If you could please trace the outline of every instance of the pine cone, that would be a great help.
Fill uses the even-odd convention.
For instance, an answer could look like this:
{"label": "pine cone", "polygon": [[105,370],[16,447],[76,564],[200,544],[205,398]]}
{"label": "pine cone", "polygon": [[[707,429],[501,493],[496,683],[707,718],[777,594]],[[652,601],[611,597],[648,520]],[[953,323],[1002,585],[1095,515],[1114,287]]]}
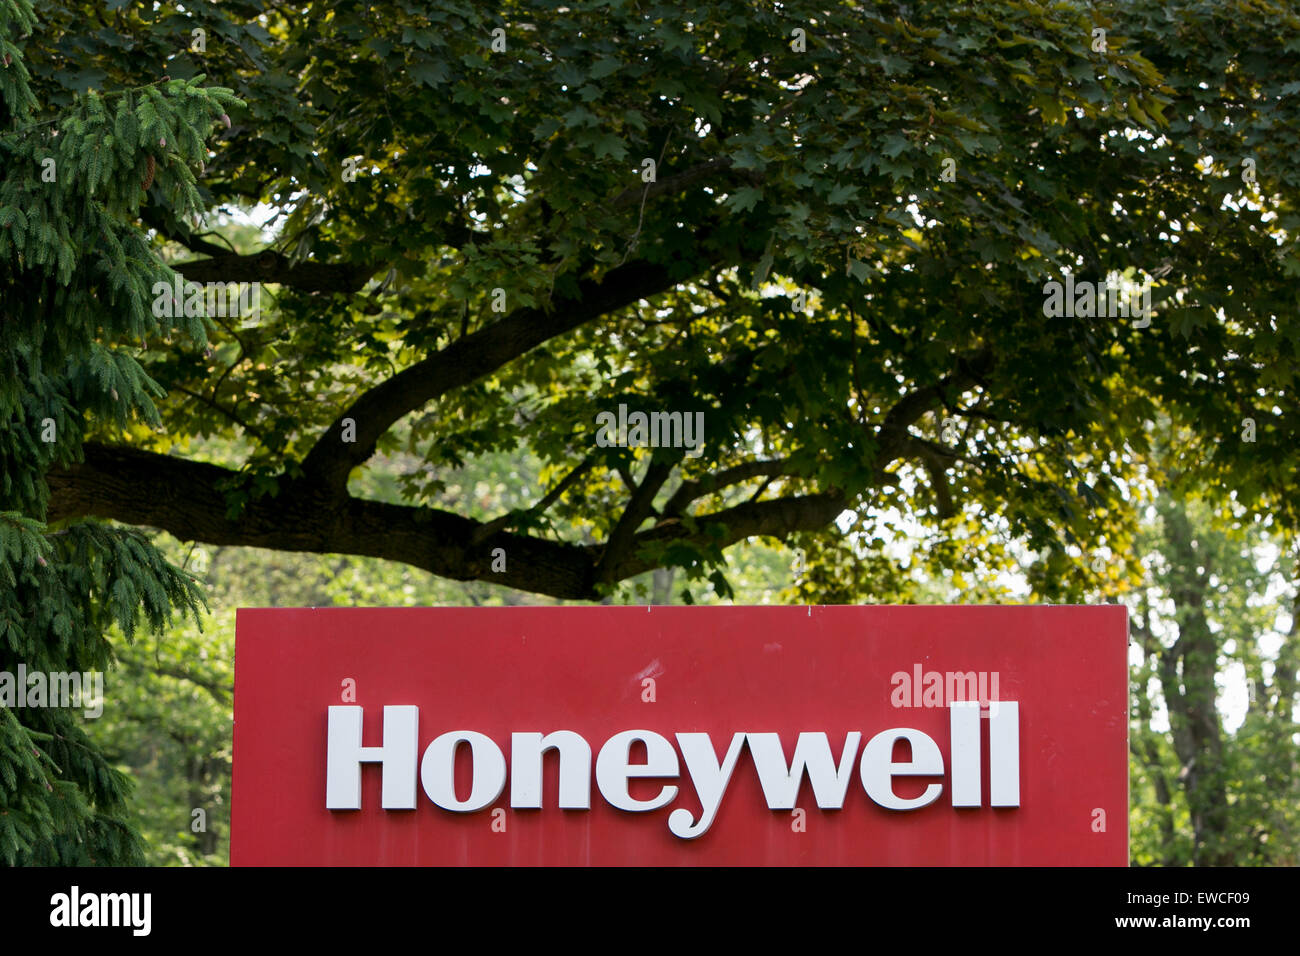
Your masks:
{"label": "pine cone", "polygon": [[156,161],[152,154],[147,154],[147,167],[145,180],[142,184],[142,190],[147,192],[154,180],[156,168]]}

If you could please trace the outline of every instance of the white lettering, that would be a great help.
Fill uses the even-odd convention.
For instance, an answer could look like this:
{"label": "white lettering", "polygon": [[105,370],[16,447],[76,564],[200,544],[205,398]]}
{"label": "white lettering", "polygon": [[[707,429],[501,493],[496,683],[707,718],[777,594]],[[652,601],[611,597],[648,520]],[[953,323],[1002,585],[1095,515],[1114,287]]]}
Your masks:
{"label": "white lettering", "polygon": [[747,734],[747,739],[769,809],[794,809],[803,775],[806,769],[819,809],[837,809],[842,808],[852,774],[852,766],[863,735],[855,730],[847,734],[838,769],[831,755],[826,733],[800,733],[790,765],[786,765],[783,749],[778,735],[774,733]]}
{"label": "white lettering", "polygon": [[511,747],[511,808],[542,809],[543,755],[550,750],[558,750],[560,763],[558,806],[565,809],[590,809],[591,750],[586,740],[572,731],[562,730],[544,736],[540,733],[513,733]]}
{"label": "white lettering", "polygon": [[[484,809],[496,800],[504,790],[507,775],[505,758],[500,749],[488,736],[473,731],[460,730],[442,734],[430,743],[421,762],[420,779],[426,794],[437,806],[457,812],[473,812]],[[462,742],[470,745],[473,764],[471,791],[469,797],[462,801],[457,798],[455,787],[455,762],[456,750]]]}
{"label": "white lettering", "polygon": [[701,816],[697,822],[688,810],[681,808],[674,810],[669,817],[669,828],[675,835],[684,839],[693,839],[703,835],[713,823],[746,738],[745,733],[735,733],[724,760],[719,764],[710,735],[706,733],[677,733],[677,739],[686,762],[687,772],[701,804]]}
{"label": "white lettering", "polygon": [[[944,771],[942,755],[933,739],[919,730],[908,728],[885,730],[872,738],[863,751],[860,770],[861,779],[868,796],[875,802],[886,809],[899,810],[919,809],[935,801],[942,792],[942,784],[930,784],[920,796],[911,799],[899,798],[893,791],[892,778],[896,775],[923,776],[942,775]],[[909,762],[897,763],[892,760],[893,746],[899,740],[906,740],[911,748],[913,758]]]}
{"label": "white lettering", "polygon": [[384,744],[379,747],[362,747],[362,707],[350,705],[329,706],[327,757],[327,809],[361,809],[361,762],[378,762],[383,766],[382,805],[384,809],[416,809],[416,759],[418,752],[418,706],[384,706]]}
{"label": "white lettering", "polygon": [[[677,796],[678,786],[664,786],[654,798],[642,800],[631,797],[628,791],[628,778],[633,777],[670,777],[679,774],[677,755],[670,742],[659,734],[645,730],[631,730],[616,734],[608,740],[598,756],[596,766],[597,785],[605,799],[616,808],[633,812],[643,812],[661,808]],[[638,740],[646,745],[647,756],[645,765],[629,763],[631,745]]]}
{"label": "white lettering", "polygon": [[[326,805],[329,810],[361,810],[361,763],[381,764],[383,810],[416,808],[416,772],[428,798],[440,808],[461,813],[483,810],[502,796],[507,780],[507,757],[490,737],[471,730],[454,730],[434,738],[418,761],[418,706],[384,706],[382,746],[362,746],[363,709],[355,704],[328,707]],[[864,734],[849,731],[837,762],[825,732],[800,732],[788,762],[779,734],[735,732],[721,760],[709,733],[678,733],[675,738],[700,807],[699,815],[682,806],[669,813],[669,830],[680,839],[695,839],[707,833],[715,821],[743,748],[747,742],[766,804],[771,810],[794,810],[806,775],[819,809],[842,809]],[[511,809],[542,809],[545,753],[556,750],[559,763],[558,808],[591,810],[592,747],[582,735],[568,730],[511,733]],[[595,762],[595,783],[606,802],[620,811],[645,812],[660,809],[677,799],[679,786],[664,784],[652,798],[632,797],[628,784],[635,778],[672,778],[682,773],[678,752],[668,738],[647,729],[614,733],[601,748]],[[945,759],[934,739],[916,728],[893,728],[874,735],[861,750],[858,773],[867,797],[888,810],[907,811],[929,806],[939,798],[944,784],[930,782],[918,797],[900,798],[893,789],[894,776],[943,776]],[[981,701],[974,699],[949,701],[952,807],[982,807]],[[1019,705],[1013,701],[994,702],[988,713],[990,807],[1019,807]],[[455,784],[456,749],[469,744],[472,769],[469,797],[458,799]],[[56,895],[51,920],[54,925],[75,925],[79,915],[75,898],[60,903]],[[910,760],[894,761],[894,749],[902,741],[910,750]],[[90,902],[86,918],[98,919],[100,900]],[[632,748],[645,746],[644,762],[632,762]],[[899,690],[906,689],[908,675],[900,671]]]}

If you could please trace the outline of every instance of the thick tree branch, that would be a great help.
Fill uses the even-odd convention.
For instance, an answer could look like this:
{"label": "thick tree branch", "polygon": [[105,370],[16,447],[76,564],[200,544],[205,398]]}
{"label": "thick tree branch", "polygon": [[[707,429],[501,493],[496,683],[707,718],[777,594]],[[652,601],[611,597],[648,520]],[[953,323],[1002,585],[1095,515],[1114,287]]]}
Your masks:
{"label": "thick tree branch", "polygon": [[351,293],[359,291],[370,277],[384,268],[383,264],[339,264],[312,262],[290,263],[289,258],[273,249],[250,255],[225,254],[172,265],[190,282],[261,282],[282,284],[303,292],[328,292]]}
{"label": "thick tree branch", "polygon": [[[567,599],[596,599],[590,585],[594,562],[593,549],[502,532],[477,546],[471,540],[480,523],[448,512],[348,498],[321,497],[319,490],[300,483],[282,482],[278,495],[249,500],[237,516],[228,515],[226,486],[242,476],[226,468],[138,449],[86,445],[84,463],[48,473],[51,496],[48,518],[52,522],[92,516],[163,529],[181,539],[291,551],[363,555],[403,562],[454,580],[480,580]],[[499,547],[506,552],[506,571],[492,572],[492,549]]]}
{"label": "thick tree branch", "polygon": [[[437,509],[396,505],[348,497],[344,486],[309,479],[281,479],[277,495],[247,499],[238,513],[228,513],[228,492],[245,480],[240,473],[214,465],[133,449],[89,444],[81,464],[49,472],[51,522],[92,515],[166,530],[183,540],[308,552],[356,554],[403,562],[455,580],[481,580],[566,599],[597,600],[597,588],[655,568],[654,556],[642,557],[643,548],[679,542],[716,550],[757,534],[777,537],[826,527],[849,505],[854,489],[744,503],[706,515],[667,518],[645,532],[636,530],[653,511],[653,499],[671,474],[674,463],[655,461],[634,491],[607,543],[582,546],[506,532],[500,518],[487,524]],[[364,419],[356,409],[373,409],[370,432],[451,387],[476,378],[560,329],[579,324],[573,314],[527,313],[534,323],[524,327],[521,312],[465,340],[480,338],[477,349],[447,349],[394,377],[353,404],[359,437]],[[909,451],[908,424],[973,380],[988,363],[978,355],[941,380],[903,396],[887,414],[881,426],[883,463]],[[637,299],[672,280],[662,267],[637,262],[583,295],[574,307],[596,314]],[[752,478],[785,475],[788,462],[781,460],[746,462],[683,485],[669,500],[676,509],[714,490]],[[506,554],[506,570],[493,572],[493,552],[500,547]],[[323,463],[338,469],[340,460],[327,454]]]}
{"label": "thick tree branch", "polygon": [[[227,489],[242,476],[219,466],[135,449],[85,445],[83,463],[48,473],[51,495],[48,518],[51,523],[92,516],[165,530],[182,540],[328,554],[355,554],[402,562],[454,580],[479,580],[564,599],[596,600],[597,565],[602,555],[612,555],[603,577],[613,583],[657,566],[636,555],[642,545],[677,541],[719,548],[754,535],[782,537],[794,531],[823,528],[844,509],[844,496],[833,494],[751,502],[685,522],[676,520],[614,542],[614,551],[607,545],[582,546],[504,532],[476,541],[482,523],[443,511],[321,495],[319,487],[284,481],[277,495],[248,500],[238,514],[227,513]],[[635,529],[636,513],[643,513],[672,466],[662,464],[639,485],[645,494],[625,510],[623,527]],[[493,572],[493,549],[505,550],[506,570]]]}

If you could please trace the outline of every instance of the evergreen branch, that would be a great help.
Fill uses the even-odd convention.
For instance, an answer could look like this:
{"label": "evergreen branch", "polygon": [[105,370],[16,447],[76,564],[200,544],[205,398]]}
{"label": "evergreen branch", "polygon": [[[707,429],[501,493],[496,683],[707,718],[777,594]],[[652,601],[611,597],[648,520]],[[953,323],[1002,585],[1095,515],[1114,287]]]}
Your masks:
{"label": "evergreen branch", "polygon": [[[165,76],[160,79],[149,83],[105,93],[96,92],[96,96],[101,100],[108,100],[115,97],[149,89],[171,81],[170,77]],[[32,130],[66,121],[67,117],[66,114],[54,118],[14,129],[0,132],[0,139],[21,136]],[[77,99],[80,106],[83,99],[83,95],[78,94]]]}

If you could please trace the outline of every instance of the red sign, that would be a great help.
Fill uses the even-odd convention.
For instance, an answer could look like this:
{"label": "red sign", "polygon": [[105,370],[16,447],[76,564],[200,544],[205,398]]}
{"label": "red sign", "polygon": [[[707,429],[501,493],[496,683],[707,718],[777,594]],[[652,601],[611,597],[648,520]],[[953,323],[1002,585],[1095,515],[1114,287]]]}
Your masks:
{"label": "red sign", "polygon": [[234,865],[1128,865],[1127,616],[1123,607],[639,607],[555,608],[259,609],[238,611],[231,852]]}

